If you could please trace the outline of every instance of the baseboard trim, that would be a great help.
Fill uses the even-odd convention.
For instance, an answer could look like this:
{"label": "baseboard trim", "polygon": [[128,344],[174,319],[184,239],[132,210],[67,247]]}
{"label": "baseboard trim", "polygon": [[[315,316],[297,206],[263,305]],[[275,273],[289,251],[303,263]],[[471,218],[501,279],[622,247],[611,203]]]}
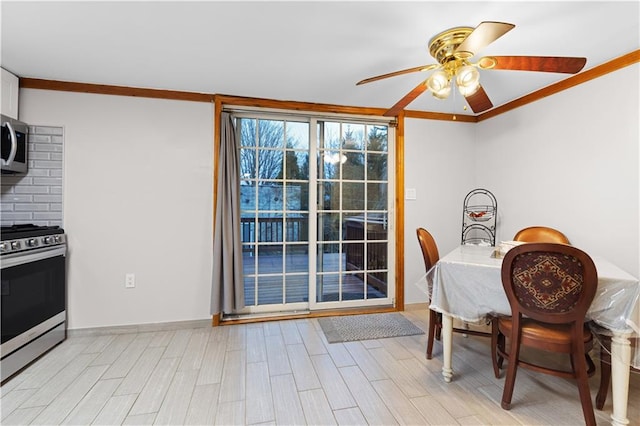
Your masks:
{"label": "baseboard trim", "polygon": [[427,311],[429,308],[429,303],[427,302],[420,302],[422,303],[417,303],[405,304],[405,311],[417,311],[415,310]]}
{"label": "baseboard trim", "polygon": [[90,336],[95,336],[113,334],[127,334],[147,332],[166,331],[194,328],[211,328],[211,318],[206,319],[156,323],[138,324],[118,326],[110,326],[89,328],[67,329],[67,337]]}

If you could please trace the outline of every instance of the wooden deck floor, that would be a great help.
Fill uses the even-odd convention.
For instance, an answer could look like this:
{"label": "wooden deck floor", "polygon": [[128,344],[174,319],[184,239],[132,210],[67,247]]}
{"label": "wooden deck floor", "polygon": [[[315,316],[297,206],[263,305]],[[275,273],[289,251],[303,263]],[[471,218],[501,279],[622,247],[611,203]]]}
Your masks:
{"label": "wooden deck floor", "polygon": [[[243,260],[245,275],[245,302],[247,306],[271,304],[308,302],[309,275],[308,256],[304,254],[288,255],[285,260],[285,273],[283,277],[283,255],[259,256],[257,266],[254,257],[246,255]],[[369,284],[365,285],[365,274],[346,271],[345,255],[324,255],[322,266],[322,274],[317,277],[317,294],[322,296],[321,301],[356,300],[363,300],[386,297],[386,287],[381,288],[376,281],[369,278]],[[258,287],[256,304],[256,282]],[[255,275],[256,267],[259,275]],[[340,276],[343,277],[340,285]]]}

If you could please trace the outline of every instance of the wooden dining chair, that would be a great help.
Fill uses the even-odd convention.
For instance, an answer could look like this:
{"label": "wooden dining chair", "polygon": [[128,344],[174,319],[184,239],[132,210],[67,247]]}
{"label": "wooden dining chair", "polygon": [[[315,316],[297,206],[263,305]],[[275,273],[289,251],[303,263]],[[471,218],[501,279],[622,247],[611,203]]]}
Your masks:
{"label": "wooden dining chair", "polygon": [[[426,273],[439,261],[439,252],[435,241],[431,234],[424,228],[416,228],[417,236],[423,256]],[[432,354],[434,339],[441,340],[442,320],[442,314],[430,309],[429,316],[429,325],[426,355],[426,359],[432,359]],[[453,331],[459,333],[489,337],[491,333],[467,329],[453,328]]]}
{"label": "wooden dining chair", "polygon": [[515,234],[514,241],[529,242],[542,242],[566,244],[570,245],[569,239],[560,231],[553,228],[542,226],[535,226],[522,229]]}
{"label": "wooden dining chair", "polygon": [[[588,377],[595,372],[595,366],[588,354],[593,344],[593,336],[585,321],[585,315],[594,298],[597,287],[597,271],[591,258],[584,252],[570,245],[553,243],[531,243],[518,246],[508,251],[503,261],[501,273],[502,281],[512,312],[512,317],[499,317],[492,327],[492,357],[495,375],[499,378],[499,368],[505,359],[508,364],[501,405],[503,409],[510,409],[517,369],[521,367],[561,377],[576,379],[586,425],[595,425],[595,419],[588,381]],[[570,354],[571,371],[562,370],[522,360],[519,355],[522,346],[534,348],[545,351]],[[506,351],[505,338],[510,340],[510,352]]]}

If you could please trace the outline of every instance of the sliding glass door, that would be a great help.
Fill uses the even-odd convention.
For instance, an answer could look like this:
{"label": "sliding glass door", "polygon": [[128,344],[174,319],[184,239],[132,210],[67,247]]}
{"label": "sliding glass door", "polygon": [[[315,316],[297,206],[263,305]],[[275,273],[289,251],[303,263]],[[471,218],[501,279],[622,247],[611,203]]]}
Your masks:
{"label": "sliding glass door", "polygon": [[389,180],[389,165],[394,164],[390,148],[389,127],[385,124],[359,123],[355,121],[323,120],[312,117],[285,117],[244,113],[236,115],[236,128],[239,133],[241,170],[241,233],[243,248],[245,307],[240,313],[271,312],[391,304],[394,293],[392,210],[393,203],[392,184]]}

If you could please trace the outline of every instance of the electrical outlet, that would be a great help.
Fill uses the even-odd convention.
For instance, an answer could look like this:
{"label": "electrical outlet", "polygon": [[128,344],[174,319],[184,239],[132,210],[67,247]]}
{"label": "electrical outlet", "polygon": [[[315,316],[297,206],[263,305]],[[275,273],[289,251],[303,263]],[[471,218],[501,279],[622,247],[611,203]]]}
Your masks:
{"label": "electrical outlet", "polygon": [[125,287],[128,288],[134,288],[135,286],[135,274],[131,273],[127,273],[125,276]]}

